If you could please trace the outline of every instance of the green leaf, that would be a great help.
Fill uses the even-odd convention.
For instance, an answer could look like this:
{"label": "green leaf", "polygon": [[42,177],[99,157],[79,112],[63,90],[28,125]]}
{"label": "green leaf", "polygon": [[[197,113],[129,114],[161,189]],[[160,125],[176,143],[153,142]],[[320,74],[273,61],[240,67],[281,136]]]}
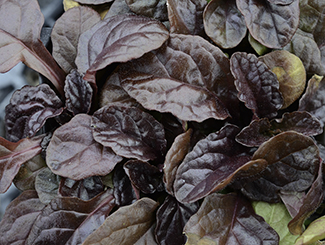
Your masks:
{"label": "green leaf", "polygon": [[284,204],[282,203],[269,203],[260,201],[258,202],[253,202],[252,205],[256,213],[257,214],[263,217],[268,224],[278,233],[280,237],[280,241],[279,244],[282,245],[289,245],[294,244],[294,243],[298,236],[295,236],[290,233],[288,228],[287,226],[291,219],[292,219]]}
{"label": "green leaf", "polygon": [[322,216],[311,223],[301,236],[298,238],[295,244],[296,245],[310,244],[319,240],[321,240],[325,238],[325,216]]}

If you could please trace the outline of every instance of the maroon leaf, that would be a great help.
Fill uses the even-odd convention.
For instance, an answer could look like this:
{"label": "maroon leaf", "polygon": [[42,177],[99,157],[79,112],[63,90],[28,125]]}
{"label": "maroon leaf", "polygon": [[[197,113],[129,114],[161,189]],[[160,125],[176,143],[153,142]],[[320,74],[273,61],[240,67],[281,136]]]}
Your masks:
{"label": "maroon leaf", "polygon": [[158,241],[160,245],[178,245],[185,244],[186,238],[183,233],[183,229],[189,218],[197,212],[199,208],[199,203],[185,204],[179,203],[175,198],[171,196],[167,196],[163,204],[159,208],[156,214],[157,224],[155,231],[156,236]]}
{"label": "maroon leaf", "polygon": [[122,160],[122,158],[114,154],[110,148],[103,147],[103,146],[95,141],[92,134],[91,123],[91,116],[84,114],[77,114],[70,122],[63,125],[55,131],[47,149],[46,161],[51,170],[58,175],[76,180],[84,179],[85,178],[96,175],[105,175],[112,171],[115,165]]}
{"label": "maroon leaf", "polygon": [[235,0],[221,0],[212,0],[206,7],[203,16],[204,27],[205,31],[210,38],[219,46],[223,48],[233,48],[237,46],[242,40],[245,37],[247,30],[244,17],[241,13],[237,8]]}
{"label": "maroon leaf", "polygon": [[40,34],[44,21],[44,17],[41,12],[37,0],[1,0],[0,5],[0,72],[6,72],[12,68],[22,60],[26,65],[42,74],[51,81],[63,96],[64,76],[65,78],[65,73],[61,70],[43,44],[40,40]]}
{"label": "maroon leaf", "polygon": [[23,138],[34,136],[41,128],[45,123],[47,119],[61,114],[63,110],[61,101],[50,87],[48,84],[42,84],[35,87],[27,85],[15,92],[5,110],[6,112],[5,122],[6,122],[7,139],[15,142]]}
{"label": "maroon leaf", "polygon": [[76,70],[72,70],[70,74],[66,76],[65,86],[64,88],[66,100],[66,105],[67,109],[73,113],[73,115],[75,115],[79,113],[88,113],[90,109],[92,100],[93,92],[92,88],[91,87],[88,82],[82,79],[82,75],[79,74]]}
{"label": "maroon leaf", "polygon": [[304,198],[305,198],[305,192],[288,192],[282,191],[281,190],[280,195],[282,201],[285,205],[291,217],[295,217],[299,212],[299,209],[302,207]]}
{"label": "maroon leaf", "polygon": [[65,72],[68,73],[73,69],[77,68],[75,63],[75,59],[77,55],[77,51],[79,36],[95,24],[100,21],[100,15],[96,11],[92,9],[87,7],[80,6],[78,7],[72,8],[63,13],[60,18],[58,18],[53,27],[51,35],[51,38],[53,46],[53,55],[54,59],[58,62]]}
{"label": "maroon leaf", "polygon": [[94,75],[97,70],[104,68],[110,64],[116,62],[125,62],[137,58],[150,51],[159,48],[167,39],[169,34],[164,25],[159,22],[152,19],[134,15],[119,15],[100,21],[80,36],[78,47],[78,54],[76,59],[76,63],[80,73],[87,73],[85,77],[86,80],[92,80]]}
{"label": "maroon leaf", "polygon": [[60,177],[52,173],[52,171],[48,168],[43,168],[38,174],[35,179],[35,191],[36,189],[38,195],[41,202],[45,204],[50,204],[51,200],[58,197],[58,192],[60,180]]}
{"label": "maroon leaf", "polygon": [[157,121],[151,115],[136,108],[128,108],[120,106],[105,106],[95,112],[92,118],[92,124],[94,139],[100,143],[107,147],[111,147],[117,155],[129,158],[135,158],[144,161],[155,159],[157,157],[162,155],[165,151],[166,143],[163,126]]}
{"label": "maroon leaf", "polygon": [[245,102],[246,107],[252,110],[255,116],[260,118],[267,117],[271,118],[277,115],[277,110],[281,108],[283,103],[283,99],[281,94],[279,91],[279,83],[275,74],[269,70],[265,64],[258,60],[255,55],[242,52],[236,52],[231,56],[230,63],[231,71],[235,78],[235,83],[236,87],[239,92],[238,96],[239,100]]}
{"label": "maroon leaf", "polygon": [[242,197],[233,193],[230,193],[226,195],[214,193],[205,198],[198,212],[192,216],[185,226],[184,231],[188,239],[187,243],[192,245],[207,241],[211,244],[225,245],[228,244],[238,245],[251,244],[263,244],[267,242],[267,244],[279,244],[279,235],[266,223],[264,219],[255,213],[249,201]]}
{"label": "maroon leaf", "polygon": [[164,21],[168,20],[168,18],[166,0],[156,0],[152,1],[140,0],[133,1],[135,0],[126,0],[127,5],[128,5],[132,12],[136,13],[136,14],[145,16],[157,19],[157,20]]}
{"label": "maroon leaf", "polygon": [[278,49],[285,46],[292,38],[298,27],[299,23],[299,1],[294,1],[290,4],[286,5],[281,5],[273,4],[268,1],[264,0],[237,0],[237,6],[242,13],[244,15],[247,27],[254,38],[255,39],[265,46],[271,48]]}
{"label": "maroon leaf", "polygon": [[0,193],[4,193],[10,186],[15,176],[18,172],[22,164],[23,164],[37,155],[41,152],[41,148],[40,144],[43,136],[38,136],[36,137],[23,139],[15,143],[8,141],[0,136]]}

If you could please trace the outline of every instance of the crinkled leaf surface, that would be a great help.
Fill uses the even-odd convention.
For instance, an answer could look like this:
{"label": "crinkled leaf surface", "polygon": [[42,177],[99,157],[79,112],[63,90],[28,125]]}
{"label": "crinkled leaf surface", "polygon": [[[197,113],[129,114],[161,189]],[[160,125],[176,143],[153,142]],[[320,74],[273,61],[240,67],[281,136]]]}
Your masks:
{"label": "crinkled leaf surface", "polygon": [[43,136],[38,136],[36,137],[23,139],[15,143],[9,141],[1,137],[0,138],[0,193],[4,193],[10,186],[14,178],[18,172],[22,164],[23,164],[37,155],[41,152],[41,148],[40,144]]}
{"label": "crinkled leaf surface", "polygon": [[178,168],[174,185],[175,196],[177,200],[183,203],[189,203],[200,199],[211,193],[222,189],[243,172],[247,175],[251,172],[253,175],[261,171],[265,168],[266,161],[256,162],[253,164],[249,162],[251,158],[249,154],[249,148],[243,146],[235,141],[235,137],[238,133],[240,129],[236,126],[232,125],[227,125],[217,132],[209,135],[204,139],[198,142],[190,153],[188,153],[182,163]]}
{"label": "crinkled leaf surface", "polygon": [[170,23],[170,32],[173,33],[183,34],[200,35],[200,36],[204,35],[203,14],[204,9],[208,2],[204,0],[167,0],[167,4],[168,16]]}
{"label": "crinkled leaf surface", "polygon": [[257,215],[249,202],[244,198],[234,193],[230,193],[225,195],[214,193],[205,198],[198,212],[190,218],[184,228],[184,231],[188,239],[187,244],[189,245],[202,244],[221,245],[230,244],[234,245],[245,244],[262,244],[267,242],[267,244],[279,244],[279,236],[265,221],[261,216]]}
{"label": "crinkled leaf surface", "polygon": [[66,103],[67,110],[71,111],[74,115],[81,113],[88,113],[90,109],[92,100],[93,92],[93,90],[88,82],[82,79],[82,75],[77,72],[77,70],[72,70],[70,74],[66,76],[64,91],[65,91]]}
{"label": "crinkled leaf surface", "polygon": [[15,142],[23,138],[34,136],[41,128],[45,123],[47,119],[61,114],[63,110],[63,105],[61,101],[50,87],[48,84],[42,84],[35,87],[27,85],[21,89],[16,91],[15,92],[5,110],[6,114],[5,121],[6,125],[7,139]]}
{"label": "crinkled leaf surface", "polygon": [[240,133],[236,136],[236,140],[242,144],[251,147],[260,145],[271,138],[275,135],[283,132],[292,130],[298,132],[307,136],[319,135],[323,132],[323,128],[319,120],[306,111],[294,111],[290,113],[284,113],[281,119],[274,119],[270,121],[266,118],[264,118],[252,121],[249,126],[242,129]]}
{"label": "crinkled leaf surface", "polygon": [[167,9],[166,0],[149,0],[151,1],[145,0],[126,0],[127,5],[128,5],[132,12],[136,13],[136,14],[145,16],[157,19],[161,21],[165,21],[168,20],[168,16]]}
{"label": "crinkled leaf surface", "polygon": [[160,245],[178,245],[185,244],[186,240],[186,236],[183,233],[183,229],[189,218],[197,212],[199,208],[199,203],[185,204],[180,203],[173,197],[168,194],[163,204],[159,208],[156,215],[157,221],[157,225],[155,231],[156,236],[158,241]]}
{"label": "crinkled leaf surface", "polygon": [[119,208],[118,210],[108,217],[100,227],[89,236],[87,238],[83,244],[85,245],[98,244],[102,243],[107,244],[133,244],[145,234],[154,222],[155,216],[154,210],[158,207],[158,203],[151,199],[144,197],[131,205]]}
{"label": "crinkled leaf surface", "polygon": [[236,0],[237,6],[244,16],[247,27],[253,37],[265,46],[270,48],[279,49],[287,44],[291,40],[297,29],[299,24],[299,1],[294,1],[287,5],[279,5],[271,3],[265,0]]}
{"label": "crinkled leaf surface", "polygon": [[63,125],[54,132],[49,145],[47,149],[46,160],[47,163],[50,168],[55,174],[77,180],[83,179],[95,175],[105,175],[112,171],[115,165],[122,160],[122,157],[118,156],[109,148],[103,146],[95,141],[92,134],[91,123],[91,116],[84,114],[77,114],[70,122]]}
{"label": "crinkled leaf surface", "polygon": [[283,98],[279,90],[279,83],[275,74],[269,70],[270,69],[253,54],[249,54],[242,52],[236,52],[231,56],[230,63],[231,71],[235,78],[235,84],[238,91],[238,98],[245,103],[246,107],[252,110],[255,116],[260,118],[267,117],[271,118],[277,115],[277,111],[282,107],[283,102]]}
{"label": "crinkled leaf surface", "polygon": [[118,15],[101,21],[96,24],[87,31],[81,34],[78,45],[78,53],[75,61],[77,65],[79,72],[86,73],[91,76],[98,70],[104,68],[110,64],[116,62],[125,62],[137,58],[150,51],[158,48],[168,39],[169,35],[168,30],[158,21],[145,17],[133,15]]}
{"label": "crinkled leaf surface", "polygon": [[173,143],[166,155],[163,169],[164,175],[163,179],[165,184],[166,191],[171,195],[172,195],[173,197],[174,193],[173,187],[176,174],[178,167],[184,159],[190,149],[190,145],[191,135],[193,130],[189,129],[184,133],[181,134],[176,137]]}
{"label": "crinkled leaf surface", "polygon": [[68,10],[61,15],[55,23],[52,30],[51,37],[52,42],[53,46],[53,51],[52,51],[54,59],[57,61],[65,72],[68,73],[73,69],[77,68],[74,62],[77,55],[77,51],[79,36],[95,24],[100,21],[100,15],[94,10],[90,8],[86,7],[79,6]]}
{"label": "crinkled leaf surface", "polygon": [[155,159],[156,157],[160,156],[164,153],[166,145],[164,130],[163,126],[151,115],[137,108],[131,107],[129,108],[121,106],[115,106],[106,106],[96,111],[92,117],[92,124],[94,139],[100,143],[107,147],[111,147],[117,155],[129,158],[135,158],[144,161]]}
{"label": "crinkled leaf surface", "polygon": [[65,74],[59,67],[51,55],[40,40],[40,34],[44,21],[44,17],[36,0],[0,0],[0,72],[6,72],[22,61],[28,66],[42,74],[49,79],[62,95]]}
{"label": "crinkled leaf surface", "polygon": [[324,94],[325,88],[325,78],[315,75],[308,81],[308,85],[306,91],[302,97],[299,102],[299,111],[307,111],[320,120],[320,121],[322,125],[323,126],[325,122],[325,92]]}
{"label": "crinkled leaf surface", "polygon": [[244,17],[238,9],[236,5],[236,0],[221,0],[212,0],[206,7],[203,16],[204,29],[208,36],[219,46],[223,48],[233,48],[237,46],[242,40],[246,36],[247,29]]}
{"label": "crinkled leaf surface", "polygon": [[163,189],[162,184],[162,174],[159,169],[155,166],[148,163],[137,160],[130,160],[124,164],[124,168],[126,173],[129,177],[133,185],[146,194],[151,194],[162,189]]}
{"label": "crinkled leaf surface", "polygon": [[272,72],[276,74],[280,85],[279,90],[283,97],[283,105],[281,109],[287,108],[291,104],[298,99],[303,92],[305,88],[306,82],[306,72],[303,64],[301,60],[296,56],[287,51],[283,50],[279,50],[266,54],[258,59],[265,63]]}
{"label": "crinkled leaf surface", "polygon": [[36,189],[38,195],[41,202],[45,204],[50,204],[51,200],[57,197],[58,197],[58,192],[60,180],[60,177],[56,175],[48,168],[43,168],[38,174],[35,179],[35,191]]}
{"label": "crinkled leaf surface", "polygon": [[280,202],[279,191],[292,191],[301,192],[307,190],[313,183],[316,177],[320,160],[318,148],[313,140],[309,137],[293,131],[289,131],[278,134],[262,144],[254,154],[252,160],[263,159],[267,161],[269,165],[266,168],[259,179],[246,184],[241,190],[250,198],[254,200],[259,200],[269,202]]}

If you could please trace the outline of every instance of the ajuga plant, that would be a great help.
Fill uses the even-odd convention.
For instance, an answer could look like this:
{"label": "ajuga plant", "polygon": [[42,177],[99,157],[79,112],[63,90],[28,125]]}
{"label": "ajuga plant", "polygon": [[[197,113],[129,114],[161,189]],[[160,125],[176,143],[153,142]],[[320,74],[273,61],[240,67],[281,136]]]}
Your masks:
{"label": "ajuga plant", "polygon": [[52,51],[48,51],[40,40],[43,18],[36,0],[0,0],[0,72],[6,72],[21,61],[44,76],[45,80],[37,86],[26,86],[14,93],[6,109],[6,139],[0,137],[0,192],[5,192],[12,183],[23,192],[8,206],[0,225],[0,244],[151,244],[186,245],[203,244],[229,245],[280,244],[314,244],[325,238],[323,168],[325,153],[323,134],[325,117],[325,3],[320,0],[157,0],[153,1],[131,0],[100,1],[94,0],[64,1],[65,12],[56,22],[51,33]]}

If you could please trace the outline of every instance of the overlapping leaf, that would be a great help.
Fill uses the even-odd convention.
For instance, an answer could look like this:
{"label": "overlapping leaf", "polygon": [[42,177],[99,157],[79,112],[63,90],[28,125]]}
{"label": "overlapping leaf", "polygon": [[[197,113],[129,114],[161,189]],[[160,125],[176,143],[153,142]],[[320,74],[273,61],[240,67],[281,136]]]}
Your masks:
{"label": "overlapping leaf", "polygon": [[42,84],[35,87],[27,85],[21,89],[16,91],[11,98],[10,103],[5,108],[6,115],[5,119],[7,135],[7,139],[15,142],[23,138],[34,136],[41,128],[45,123],[47,119],[61,114],[63,110],[61,101],[50,87],[48,84]]}
{"label": "overlapping leaf", "polygon": [[114,1],[112,0],[74,0],[77,2],[81,4],[89,4],[94,5],[106,3]]}
{"label": "overlapping leaf", "polygon": [[252,110],[255,116],[260,118],[267,117],[271,118],[277,115],[277,111],[283,106],[283,99],[281,94],[279,91],[279,83],[275,74],[269,70],[265,64],[258,60],[255,55],[242,52],[237,52],[232,55],[230,61],[232,74],[234,75],[236,88],[239,91],[238,98],[245,103],[246,107]]}
{"label": "overlapping leaf", "polygon": [[50,204],[51,200],[57,197],[58,197],[58,188],[59,190],[60,177],[52,173],[52,171],[48,168],[43,168],[38,174],[36,177],[35,182],[35,190],[37,191],[37,195],[38,195],[41,202],[45,204]]}
{"label": "overlapping leaf", "polygon": [[136,13],[136,14],[145,16],[157,19],[161,21],[165,21],[169,19],[168,18],[166,0],[155,0],[151,1],[143,0],[135,0],[137,1],[131,0],[126,0],[127,5],[128,5],[132,12]]}
{"label": "overlapping leaf", "polygon": [[77,180],[83,179],[95,175],[105,175],[112,171],[115,165],[123,159],[118,156],[109,148],[104,147],[95,141],[92,134],[91,123],[91,116],[84,114],[77,114],[70,122],[63,125],[55,131],[53,135],[47,150],[46,160],[47,164],[55,174]]}
{"label": "overlapping leaf", "polygon": [[279,236],[265,221],[261,216],[257,215],[249,202],[244,198],[233,193],[225,195],[213,193],[205,198],[198,212],[192,216],[185,226],[184,231],[188,239],[187,242],[188,245],[202,244],[221,245],[231,244],[235,245],[256,244],[262,244],[266,242],[269,244],[279,244]]}
{"label": "overlapping leaf", "polygon": [[166,144],[164,129],[162,125],[149,114],[140,110],[140,109],[132,107],[128,108],[121,106],[112,106],[104,106],[93,114],[92,121],[93,134],[95,140],[105,146],[112,148],[117,155],[129,158],[135,158],[143,161],[152,160],[163,154],[165,150]]}

